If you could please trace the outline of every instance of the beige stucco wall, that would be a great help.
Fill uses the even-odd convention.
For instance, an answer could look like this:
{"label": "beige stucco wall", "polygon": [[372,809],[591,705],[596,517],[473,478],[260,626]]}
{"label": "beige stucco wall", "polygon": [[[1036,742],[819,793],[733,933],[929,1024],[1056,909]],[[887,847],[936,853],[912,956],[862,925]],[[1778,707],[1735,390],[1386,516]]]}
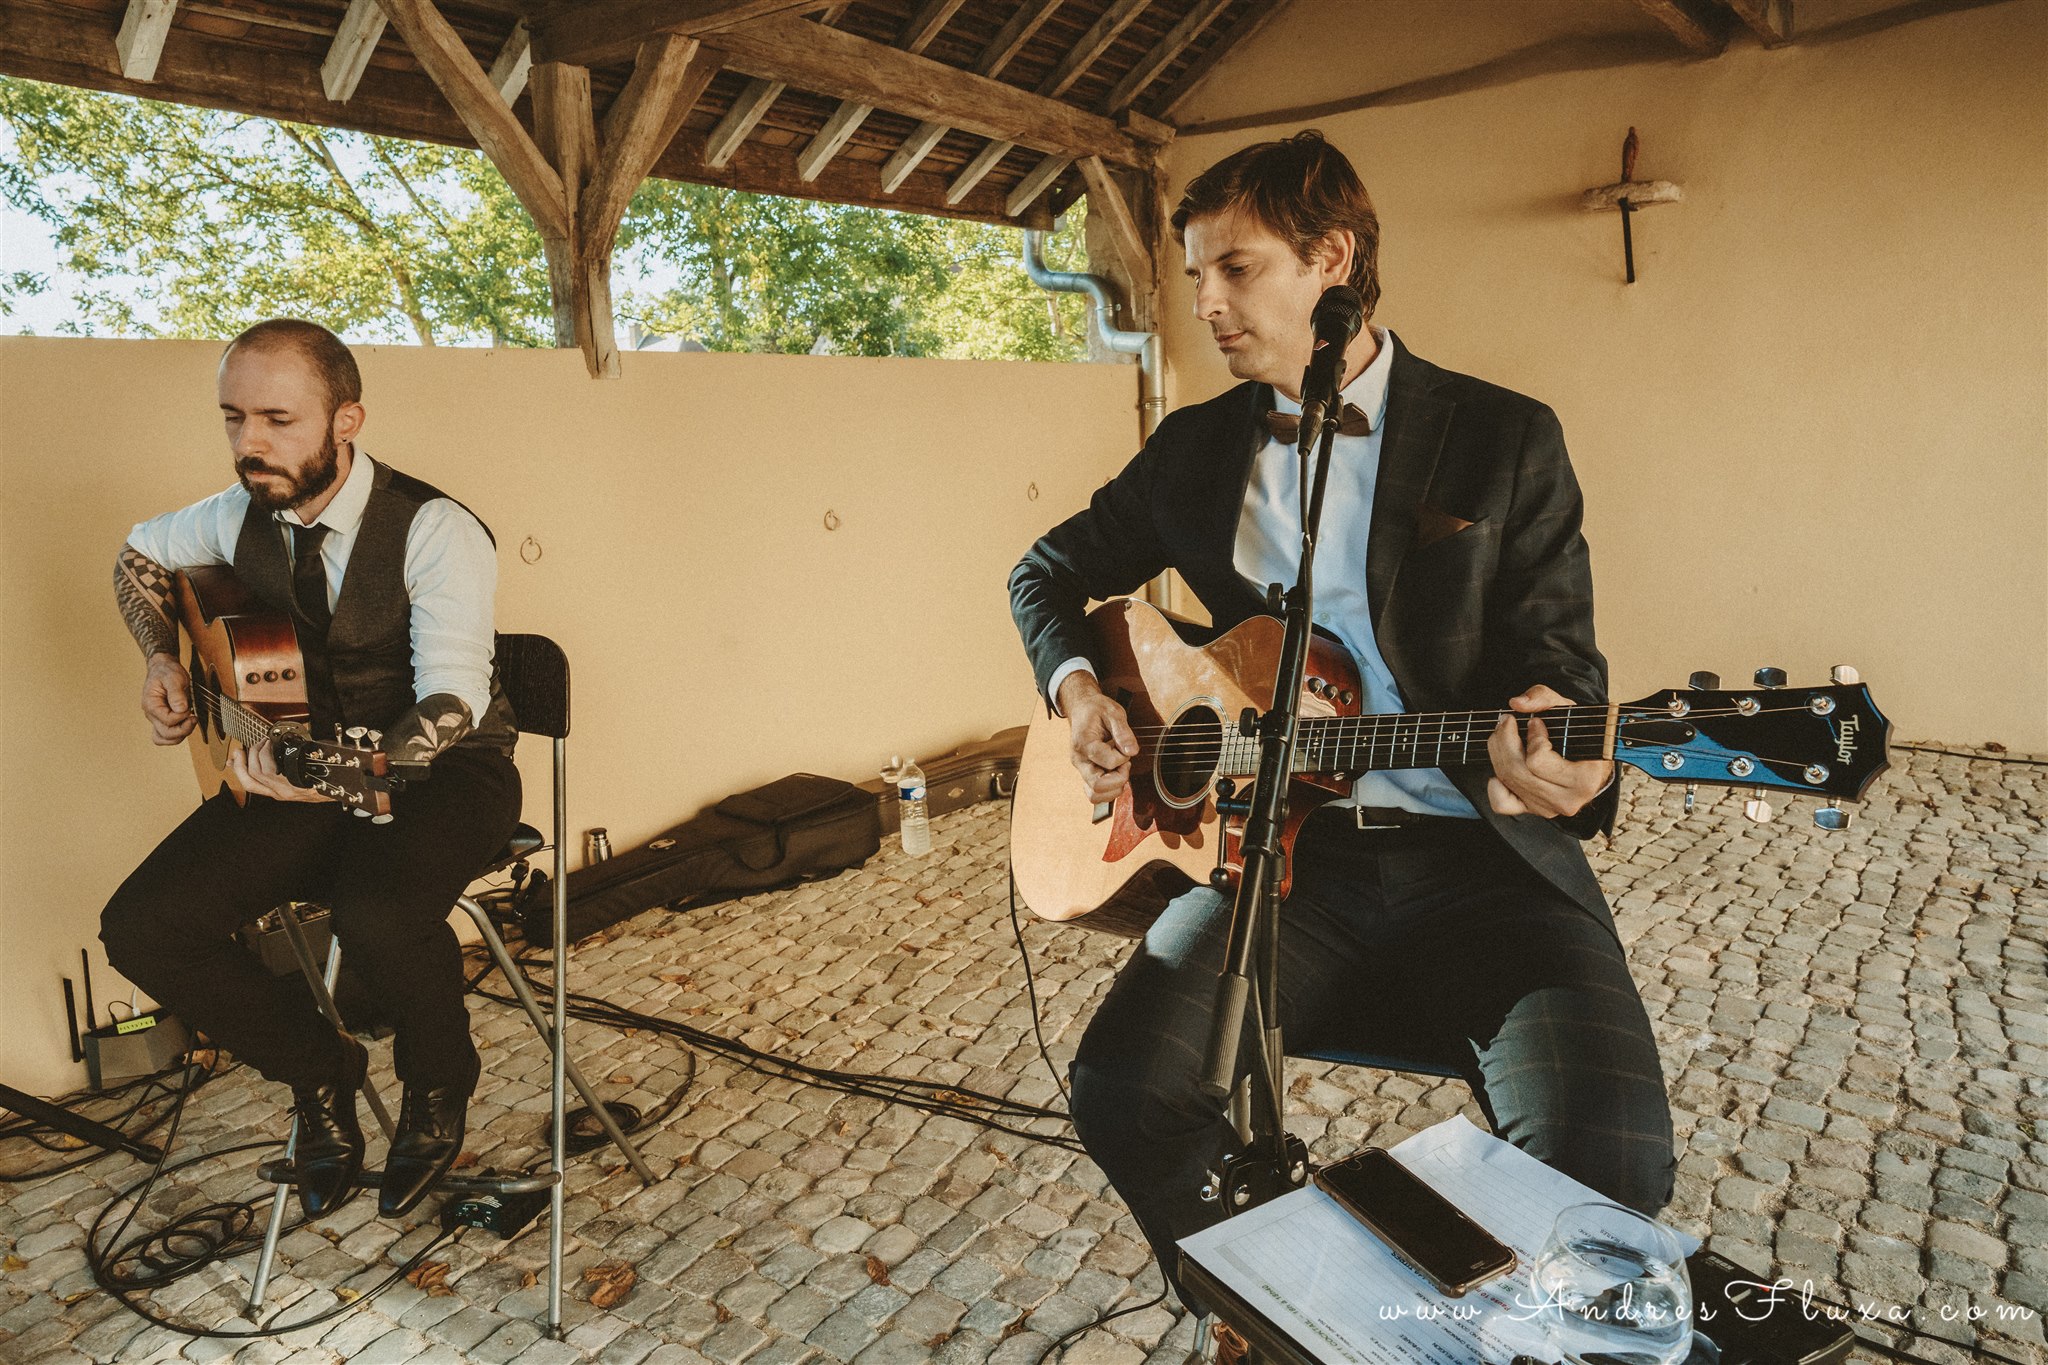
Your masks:
{"label": "beige stucco wall", "polygon": [[[1359,166],[1382,218],[1384,295],[1378,318],[1422,356],[1541,397],[1559,411],[1586,494],[1602,640],[1622,698],[1677,684],[1701,667],[1742,682],[1762,663],[1814,680],[1836,661],[1857,664],[1900,735],[2048,750],[2048,4],[2022,0],[1845,41],[1765,52],[1746,42],[1711,62],[1552,76],[1434,101],[1323,118],[1318,124]],[[1350,0],[1295,0],[1295,8],[1212,78],[1241,107],[1247,90],[1287,105],[1302,34],[1314,33],[1320,65],[1337,70],[1376,39],[1343,21]],[[1637,178],[1679,181],[1687,200],[1635,216],[1638,284],[1623,285],[1619,215],[1580,213],[1578,192],[1618,179],[1620,142],[1631,124],[1643,140]],[[1206,397],[1230,383],[1177,273],[1165,311],[1175,403]],[[1184,137],[1170,150],[1170,191],[1237,146],[1295,130]]]}
{"label": "beige stucco wall", "polygon": [[[591,382],[577,353],[364,348],[368,450],[461,496],[494,528],[500,547],[499,628],[549,633],[564,644],[574,667],[575,730],[570,745],[572,827],[608,826],[621,849],[727,793],[798,769],[864,780],[895,752],[929,755],[1028,718],[1031,678],[1007,615],[1005,574],[1053,517],[1080,505],[1136,443],[1135,372],[1123,367],[721,355],[626,355],[621,382]],[[68,1059],[58,982],[91,946],[100,1001],[116,993],[96,940],[98,910],[123,876],[196,799],[186,754],[151,747],[136,708],[142,666],[111,603],[112,558],[132,522],[221,488],[231,476],[212,389],[216,344],[5,338],[0,340],[0,821],[7,834],[0,886],[0,1023],[11,1043],[0,1081],[46,1094],[84,1083]],[[522,751],[530,822],[547,829],[547,745],[534,739]],[[542,552],[531,565],[518,552],[530,535]]]}

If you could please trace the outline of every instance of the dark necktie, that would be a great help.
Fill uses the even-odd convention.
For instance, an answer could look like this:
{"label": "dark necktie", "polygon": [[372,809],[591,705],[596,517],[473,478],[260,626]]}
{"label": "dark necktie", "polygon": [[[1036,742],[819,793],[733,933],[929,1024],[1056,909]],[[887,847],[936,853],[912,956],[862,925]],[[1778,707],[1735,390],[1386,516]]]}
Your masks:
{"label": "dark necktie", "polygon": [[331,528],[321,524],[306,526],[290,524],[293,553],[292,589],[295,601],[306,618],[324,633],[333,620],[328,599],[328,583],[320,546]]}
{"label": "dark necktie", "polygon": [[[1272,437],[1287,445],[1293,445],[1297,438],[1300,419],[1299,413],[1272,411],[1266,414],[1267,425]],[[1339,434],[1347,437],[1369,435],[1373,429],[1370,416],[1354,404],[1346,403],[1340,416]]]}

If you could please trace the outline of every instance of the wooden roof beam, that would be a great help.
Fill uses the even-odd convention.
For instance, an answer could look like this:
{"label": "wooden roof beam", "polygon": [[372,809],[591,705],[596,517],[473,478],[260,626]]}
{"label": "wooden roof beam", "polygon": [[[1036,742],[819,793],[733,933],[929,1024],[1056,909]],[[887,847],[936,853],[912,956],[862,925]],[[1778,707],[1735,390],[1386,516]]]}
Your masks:
{"label": "wooden roof beam", "polygon": [[[1114,87],[1103,102],[1110,113],[1122,114],[1127,128],[1140,121],[1147,126],[1141,136],[1149,133],[1162,142],[1172,137],[1171,127],[1139,115],[1129,108],[1133,100],[1201,34],[1231,0],[1197,0],[1196,5]],[[1055,183],[1071,160],[1050,156],[1017,186],[1019,193],[1028,185],[1036,183],[1041,188]],[[1014,193],[1008,201],[1018,212],[1031,201],[1028,197],[1019,202],[1019,194]],[[1091,201],[1097,199],[1095,176],[1088,176]],[[1088,160],[1082,162],[1086,176]]]}
{"label": "wooden roof beam", "polygon": [[705,144],[705,163],[712,167],[724,167],[787,87],[787,83],[752,77],[712,131]]}
{"label": "wooden roof beam", "polygon": [[1153,253],[1138,225],[1128,201],[1107,167],[1099,158],[1084,158],[1079,163],[1086,186],[1091,219],[1100,215],[1108,228],[1111,242],[1127,276],[1133,281],[1152,281],[1155,277]]}
{"label": "wooden roof beam", "polygon": [[1148,166],[1155,156],[1151,146],[1107,118],[1007,84],[799,18],[784,16],[724,30],[717,39],[731,69],[837,98],[876,105],[920,120],[942,122],[991,139],[1010,141],[1076,157],[1096,154],[1115,165]]}
{"label": "wooden roof beam", "polygon": [[1177,123],[1182,109],[1219,61],[1254,38],[1285,6],[1278,4],[1255,4],[1229,29],[1193,60],[1162,96],[1155,111],[1156,118],[1169,123]]}
{"label": "wooden roof beam", "polygon": [[419,63],[534,220],[543,237],[568,238],[572,226],[563,181],[501,97],[471,52],[430,0],[381,0],[382,6]]}
{"label": "wooden roof beam", "polygon": [[[844,146],[873,110],[874,105],[848,100],[842,102],[799,156],[799,168],[805,182],[815,180],[824,167]],[[925,5],[911,17],[898,41],[898,48],[913,55],[921,54],[938,35],[965,0],[925,0]]]}
{"label": "wooden roof beam", "polygon": [[588,66],[635,49],[642,40],[663,33],[699,37],[739,25],[777,16],[795,17],[807,12],[831,8],[844,0],[551,0],[535,13],[532,24],[537,59]]}
{"label": "wooden roof beam", "polygon": [[677,134],[681,125],[720,67],[720,54],[702,47],[697,40],[663,33],[643,43],[633,74],[607,113],[603,127],[602,160],[578,204],[576,217],[579,235],[590,251],[608,254],[633,195]]}
{"label": "wooden roof beam", "polygon": [[[975,63],[974,74],[991,78],[999,74],[1061,4],[1063,0],[1025,0]],[[881,179],[885,191],[893,193],[952,128],[950,123],[939,118],[922,121],[885,165]]]}
{"label": "wooden roof beam", "polygon": [[1105,111],[1114,114],[1122,112],[1177,58],[1186,50],[1229,4],[1231,0],[1198,0],[1193,8],[1114,87],[1104,102]]}
{"label": "wooden roof beam", "polygon": [[[1112,4],[1037,87],[1036,95],[1055,100],[1074,83],[1141,11],[1150,0],[1113,0]],[[1027,139],[1009,139],[990,157],[988,148],[965,168],[949,190],[949,202],[957,202],[1017,144],[1034,145]],[[1056,173],[1040,175],[1047,168],[1043,162],[1018,188],[1035,180],[1040,191],[1058,177]],[[1055,160],[1064,149],[1045,149],[1054,152]],[[1069,163],[1076,157],[1067,154]]]}
{"label": "wooden roof beam", "polygon": [[1679,42],[1696,55],[1706,57],[1718,55],[1725,47],[1734,22],[1734,13],[1712,0],[1634,0],[1637,6],[1664,26]]}
{"label": "wooden roof beam", "polygon": [[1726,0],[1738,17],[1747,24],[1765,48],[1774,48],[1790,42],[1793,37],[1793,0]]}
{"label": "wooden roof beam", "polygon": [[153,80],[177,5],[177,0],[129,0],[116,40],[116,48],[122,75],[127,79],[146,82]]}
{"label": "wooden roof beam", "polygon": [[353,96],[386,26],[387,17],[377,0],[350,0],[321,68],[323,87],[329,100],[345,103]]}
{"label": "wooden roof beam", "polygon": [[508,105],[515,103],[528,81],[532,63],[531,34],[524,19],[517,22],[495,59],[489,73],[489,81]]}

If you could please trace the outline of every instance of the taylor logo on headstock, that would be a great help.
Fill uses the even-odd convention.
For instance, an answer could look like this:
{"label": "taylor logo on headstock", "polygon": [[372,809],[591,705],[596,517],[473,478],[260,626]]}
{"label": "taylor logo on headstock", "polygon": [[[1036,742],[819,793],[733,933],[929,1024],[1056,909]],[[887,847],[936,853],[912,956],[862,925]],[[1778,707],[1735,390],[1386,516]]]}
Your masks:
{"label": "taylor logo on headstock", "polygon": [[1855,716],[1848,716],[1841,721],[1837,737],[1836,754],[1838,761],[1845,763],[1852,761],[1856,748],[1856,735],[1860,725],[1860,719]]}

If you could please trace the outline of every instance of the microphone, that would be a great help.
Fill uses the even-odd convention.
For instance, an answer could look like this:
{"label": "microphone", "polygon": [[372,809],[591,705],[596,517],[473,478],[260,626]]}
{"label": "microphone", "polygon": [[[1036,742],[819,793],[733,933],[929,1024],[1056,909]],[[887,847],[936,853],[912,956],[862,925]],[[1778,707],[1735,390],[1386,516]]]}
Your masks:
{"label": "microphone", "polygon": [[1358,291],[1347,285],[1336,285],[1324,290],[1312,312],[1312,327],[1318,345],[1326,343],[1341,352],[1358,333],[1364,323],[1364,303]]}
{"label": "microphone", "polygon": [[1362,296],[1349,285],[1334,285],[1324,291],[1312,312],[1311,323],[1316,346],[1304,375],[1302,387],[1302,418],[1297,446],[1305,450],[1305,443],[1319,438],[1326,415],[1335,406],[1341,383],[1346,349],[1363,325],[1365,312]]}

